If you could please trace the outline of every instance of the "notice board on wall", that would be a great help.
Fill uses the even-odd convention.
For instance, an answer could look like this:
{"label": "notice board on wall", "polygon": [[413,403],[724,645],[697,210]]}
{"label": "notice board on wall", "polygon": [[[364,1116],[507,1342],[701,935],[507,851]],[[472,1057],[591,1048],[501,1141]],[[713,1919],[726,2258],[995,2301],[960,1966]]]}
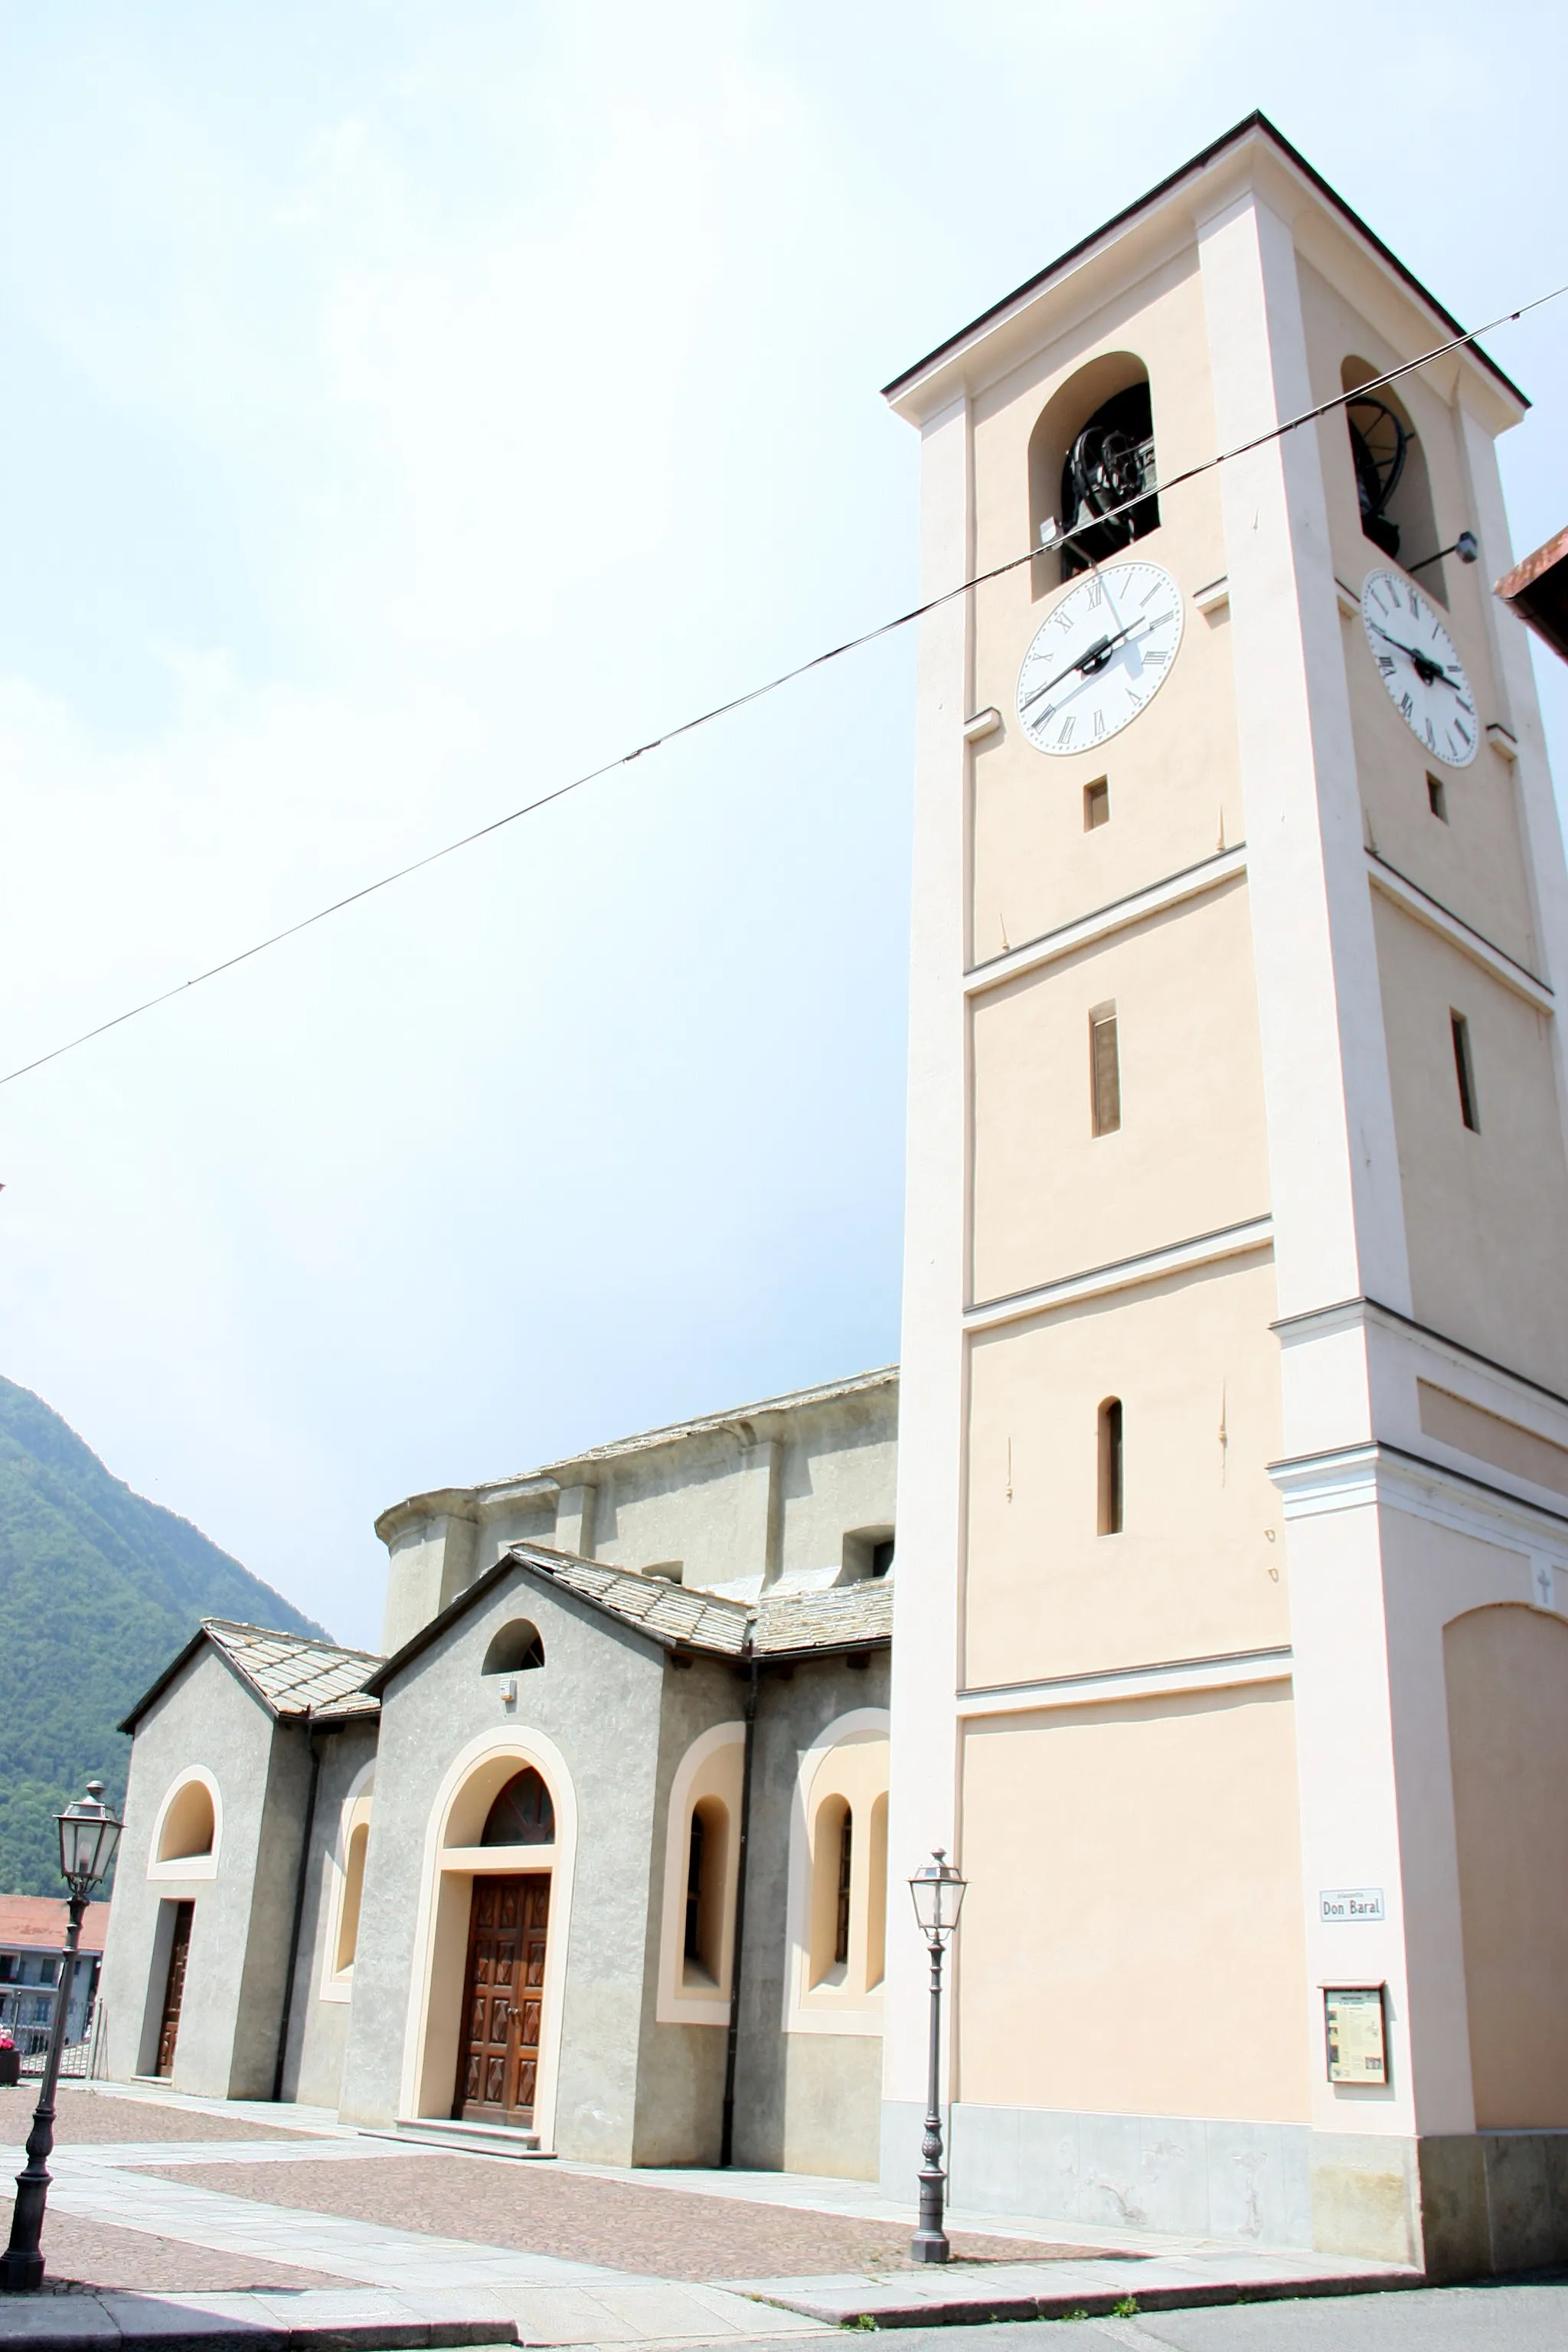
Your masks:
{"label": "notice board on wall", "polygon": [[1331,2083],[1384,2085],[1388,2080],[1385,2028],[1384,1986],[1324,1989],[1328,2080]]}

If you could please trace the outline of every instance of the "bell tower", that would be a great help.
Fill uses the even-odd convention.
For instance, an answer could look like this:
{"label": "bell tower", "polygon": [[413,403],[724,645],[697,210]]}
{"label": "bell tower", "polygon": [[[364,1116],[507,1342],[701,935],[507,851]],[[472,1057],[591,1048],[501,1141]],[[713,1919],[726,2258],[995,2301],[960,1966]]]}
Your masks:
{"label": "bell tower", "polygon": [[[1568,2256],[1568,1095],[1556,1002],[1568,979],[1568,882],[1522,629],[1489,592],[1510,561],[1493,445],[1526,403],[1485,354],[1467,347],[1379,390],[1375,380],[1459,332],[1451,318],[1262,118],[1255,116],[887,388],[922,437],[923,594],[1030,557],[928,617],[920,646],[890,1870],[906,1875],[945,1843],[969,1879],[949,2020],[952,2196],[964,2205],[1360,2253],[1458,2275]],[[888,2186],[913,2178],[924,2093],[921,1951],[890,1937],[883,2150]],[[1365,385],[1360,401],[1275,438],[1286,419]]]}

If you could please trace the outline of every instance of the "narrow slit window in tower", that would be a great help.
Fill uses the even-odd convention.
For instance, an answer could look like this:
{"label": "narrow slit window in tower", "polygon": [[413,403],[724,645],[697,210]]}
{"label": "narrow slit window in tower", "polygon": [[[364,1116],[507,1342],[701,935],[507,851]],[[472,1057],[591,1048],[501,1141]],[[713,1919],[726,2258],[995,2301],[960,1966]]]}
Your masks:
{"label": "narrow slit window in tower", "polygon": [[1123,1410],[1121,1399],[1106,1399],[1100,1407],[1098,1420],[1098,1532],[1102,1535],[1120,1534],[1123,1528]]}
{"label": "narrow slit window in tower", "polygon": [[1113,1003],[1090,1009],[1092,1132],[1097,1138],[1118,1130],[1121,1125],[1120,1070],[1116,1009]]}
{"label": "narrow slit window in tower", "polygon": [[1456,1072],[1463,1124],[1468,1130],[1479,1132],[1479,1124],[1468,1030],[1468,1018],[1457,1012],[1451,1012],[1450,1019]]}

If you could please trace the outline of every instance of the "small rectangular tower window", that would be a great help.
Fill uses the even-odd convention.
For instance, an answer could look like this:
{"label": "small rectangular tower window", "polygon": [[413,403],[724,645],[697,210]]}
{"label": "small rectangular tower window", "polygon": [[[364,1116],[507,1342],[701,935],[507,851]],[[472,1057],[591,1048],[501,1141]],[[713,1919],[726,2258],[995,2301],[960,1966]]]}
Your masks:
{"label": "small rectangular tower window", "polygon": [[1469,1040],[1468,1019],[1459,1013],[1451,1011],[1450,1021],[1457,1079],[1463,1123],[1468,1130],[1479,1132],[1479,1122]]}
{"label": "small rectangular tower window", "polygon": [[1092,1133],[1098,1137],[1117,1131],[1121,1124],[1120,1075],[1116,1008],[1112,1002],[1090,1009]]}
{"label": "small rectangular tower window", "polygon": [[1446,792],[1443,781],[1429,772],[1426,776],[1426,785],[1430,810],[1435,816],[1447,823]]}
{"label": "small rectangular tower window", "polygon": [[1095,829],[1108,823],[1110,814],[1108,780],[1101,779],[1085,785],[1083,793],[1084,826],[1085,831]]}
{"label": "small rectangular tower window", "polygon": [[1098,1416],[1098,1494],[1097,1525],[1100,1535],[1120,1534],[1123,1528],[1123,1412],[1121,1400],[1111,1398],[1101,1402]]}

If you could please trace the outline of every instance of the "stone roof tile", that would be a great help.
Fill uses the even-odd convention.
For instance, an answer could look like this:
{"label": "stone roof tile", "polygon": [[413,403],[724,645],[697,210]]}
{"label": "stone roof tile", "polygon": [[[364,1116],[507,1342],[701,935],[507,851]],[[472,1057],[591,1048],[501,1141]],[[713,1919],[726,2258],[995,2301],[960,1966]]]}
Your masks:
{"label": "stone roof tile", "polygon": [[890,1641],[892,1631],[892,1590],[886,1579],[868,1579],[814,1593],[777,1598],[763,1596],[758,1606],[754,1640],[758,1654],[764,1655],[876,1644]]}
{"label": "stone roof tile", "polygon": [[357,1699],[356,1712],[374,1712],[378,1702],[362,1695],[362,1685],[381,1661],[376,1655],[342,1648],[315,1640],[224,1620],[206,1618],[202,1621],[203,1631],[279,1716],[297,1717],[345,1708]]}
{"label": "stone roof tile", "polygon": [[762,1600],[754,1611],[742,1603],[633,1570],[618,1569],[526,1542],[510,1547],[510,1555],[598,1608],[670,1644],[726,1657],[775,1656],[876,1645],[891,1641],[893,1595],[887,1580],[868,1580],[819,1592]]}

